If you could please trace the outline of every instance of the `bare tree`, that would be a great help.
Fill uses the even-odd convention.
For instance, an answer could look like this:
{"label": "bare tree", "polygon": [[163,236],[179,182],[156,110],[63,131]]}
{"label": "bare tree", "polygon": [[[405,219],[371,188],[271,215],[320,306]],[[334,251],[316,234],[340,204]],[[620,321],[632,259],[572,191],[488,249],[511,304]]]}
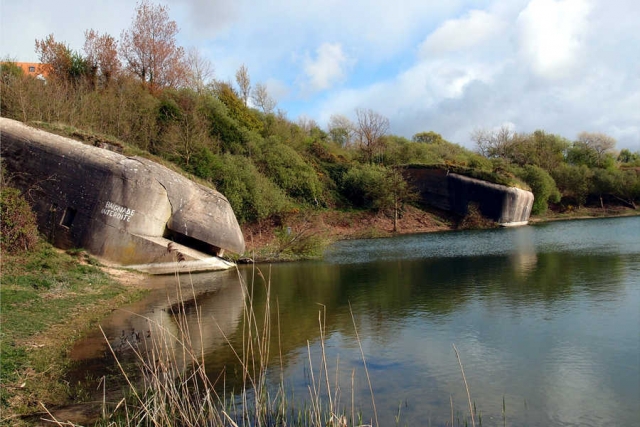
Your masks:
{"label": "bare tree", "polygon": [[328,132],[334,142],[344,147],[350,146],[355,133],[355,126],[345,115],[333,114],[330,118],[328,125]]}
{"label": "bare tree", "polygon": [[203,92],[206,87],[213,81],[214,69],[211,61],[203,56],[197,48],[193,47],[188,50],[186,57],[186,61],[188,70],[187,79],[187,85],[199,93]]}
{"label": "bare tree", "polygon": [[491,131],[486,129],[477,129],[472,132],[471,138],[476,144],[480,154],[488,158],[508,158],[509,151],[514,140],[515,134],[508,125],[502,125],[499,129]]}
{"label": "bare tree", "polygon": [[313,128],[318,128],[318,126],[317,122],[313,119],[305,115],[300,115],[296,123],[304,133],[309,134]]}
{"label": "bare tree", "polygon": [[176,36],[179,31],[176,22],[169,18],[168,10],[165,6],[155,5],[146,0],[141,0],[136,9],[136,14],[129,29],[122,32],[120,44],[120,52],[126,63],[127,68],[152,88],[177,87],[185,82],[187,75],[187,67],[184,57],[184,49],[176,45]]}
{"label": "bare tree", "polygon": [[236,73],[236,81],[238,85],[240,90],[240,95],[246,107],[247,105],[248,99],[251,92],[251,85],[247,67],[243,63]]}
{"label": "bare tree", "polygon": [[389,119],[370,109],[364,109],[356,108],[357,123],[355,131],[359,143],[369,163],[373,163],[374,158],[377,153],[382,150],[384,144],[383,137],[389,129]]}
{"label": "bare tree", "polygon": [[269,95],[266,87],[267,86],[261,83],[257,83],[252,91],[252,100],[255,106],[259,107],[266,114],[272,113],[275,108],[276,104],[275,100]]}
{"label": "bare tree", "polygon": [[614,138],[602,133],[594,132],[581,132],[578,136],[578,142],[594,152],[596,155],[596,163],[599,167],[607,154],[612,152],[616,145],[616,141]]}
{"label": "bare tree", "polygon": [[84,49],[89,66],[95,71],[97,76],[102,80],[104,85],[108,85],[112,78],[118,74],[121,68],[121,63],[118,57],[117,41],[112,36],[105,33],[101,35],[92,29],[85,31],[85,38]]}

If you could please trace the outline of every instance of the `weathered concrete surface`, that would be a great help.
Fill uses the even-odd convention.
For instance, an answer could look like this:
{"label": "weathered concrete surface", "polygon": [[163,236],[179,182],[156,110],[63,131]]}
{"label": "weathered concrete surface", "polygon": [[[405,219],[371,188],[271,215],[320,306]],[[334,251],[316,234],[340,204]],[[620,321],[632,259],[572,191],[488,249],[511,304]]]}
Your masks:
{"label": "weathered concrete surface", "polygon": [[139,157],[128,157],[30,127],[16,121],[0,118],[1,141],[3,162],[12,179],[12,184],[26,191],[37,215],[40,228],[56,246],[64,248],[81,247],[105,260],[126,265],[205,259],[221,254],[225,250],[237,253],[244,252],[244,239],[234,214],[227,200],[222,194],[196,183],[169,169],[150,160]]}
{"label": "weathered concrete surface", "polygon": [[495,184],[485,181],[449,172],[444,169],[438,169],[423,167],[407,167],[403,172],[418,190],[424,203],[446,211],[450,211],[463,216],[467,214],[470,202],[476,204],[483,215],[505,226],[523,225],[527,223],[530,215],[534,197],[532,193],[518,188]]}

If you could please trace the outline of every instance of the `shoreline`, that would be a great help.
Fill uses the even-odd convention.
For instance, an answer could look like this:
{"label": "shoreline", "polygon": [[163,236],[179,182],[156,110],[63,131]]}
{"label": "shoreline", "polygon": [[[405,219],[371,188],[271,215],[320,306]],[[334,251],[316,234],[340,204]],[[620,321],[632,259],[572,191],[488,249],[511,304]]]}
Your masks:
{"label": "shoreline", "polygon": [[[314,216],[291,217],[285,223],[293,235],[311,236],[324,240],[324,246],[343,240],[385,238],[409,234],[421,234],[468,229],[487,229],[499,227],[496,223],[481,218],[462,219],[456,218],[443,212],[427,211],[408,206],[398,224],[398,230],[393,232],[393,219],[381,213],[361,212],[356,211],[348,212],[331,211],[318,213]],[[247,245],[245,256],[250,256],[249,260],[257,263],[282,262],[321,258],[321,256],[281,256],[278,252],[279,241],[278,230],[282,230],[286,225],[269,223],[259,226],[255,224],[245,227],[243,231]],[[527,225],[533,225],[556,221],[640,216],[640,211],[622,207],[595,208],[584,207],[568,212],[556,212],[549,210],[546,215],[530,217]]]}
{"label": "shoreline", "polygon": [[640,210],[636,210],[629,208],[606,208],[603,212],[602,208],[587,208],[583,207],[569,214],[563,213],[554,213],[543,216],[538,216],[530,218],[529,223],[534,224],[549,222],[570,220],[599,219],[625,217],[640,216]]}

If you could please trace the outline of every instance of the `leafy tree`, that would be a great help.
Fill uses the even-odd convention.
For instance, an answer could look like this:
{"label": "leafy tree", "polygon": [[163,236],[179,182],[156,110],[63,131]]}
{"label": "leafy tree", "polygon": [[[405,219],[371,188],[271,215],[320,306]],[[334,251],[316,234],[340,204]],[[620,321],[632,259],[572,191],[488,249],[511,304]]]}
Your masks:
{"label": "leafy tree", "polygon": [[153,89],[168,87],[178,87],[185,83],[187,76],[187,65],[184,58],[184,49],[176,44],[176,36],[179,30],[175,21],[170,20],[167,7],[153,4],[148,0],[141,0],[136,9],[136,13],[129,29],[121,33],[120,52],[126,63],[127,68]]}
{"label": "leafy tree", "polygon": [[526,182],[530,187],[534,195],[534,201],[531,213],[534,214],[544,214],[547,210],[549,201],[556,203],[560,201],[561,196],[552,177],[544,170],[538,166],[530,165],[526,165],[519,171],[518,176]]}
{"label": "leafy tree", "polygon": [[353,206],[361,208],[376,209],[379,207],[379,202],[382,196],[382,188],[386,170],[383,166],[366,164],[364,165],[356,165],[346,171],[342,179],[342,194],[349,200]]}
{"label": "leafy tree", "polygon": [[596,167],[596,152],[586,145],[580,142],[574,142],[571,146],[567,151],[566,158],[567,163],[571,165],[578,166],[583,165],[587,167],[592,168]]}
{"label": "leafy tree", "polygon": [[382,200],[381,207],[386,209],[390,209],[393,213],[393,231],[397,233],[398,227],[398,221],[404,203],[418,200],[418,193],[407,181],[399,169],[395,168],[389,168],[387,171],[384,182],[385,186],[385,192]]}
{"label": "leafy tree", "polygon": [[64,43],[56,41],[52,33],[44,39],[35,41],[35,49],[40,61],[46,69],[50,78],[66,81],[78,82],[81,77],[89,75],[90,70],[89,65],[86,60],[78,53],[71,50]]}
{"label": "leafy tree", "polygon": [[203,147],[211,147],[215,144],[210,138],[209,126],[204,105],[205,98],[190,89],[182,89],[177,91],[171,90],[165,91],[162,96],[162,101],[159,107],[158,118],[162,126],[163,140],[167,154],[176,158],[176,162],[184,165],[188,168],[193,155]]}
{"label": "leafy tree", "polygon": [[581,132],[578,136],[578,143],[590,150],[594,153],[596,166],[602,167],[606,156],[612,152],[615,147],[616,141],[615,139],[605,134],[596,132]]}
{"label": "leafy tree", "polygon": [[584,165],[590,168],[609,168],[614,167],[615,161],[611,152],[599,152],[592,146],[582,141],[575,141],[567,151],[566,160],[569,164],[576,165]]}
{"label": "leafy tree", "polygon": [[640,166],[640,152],[632,152],[628,149],[622,149],[619,154],[616,161],[627,164],[632,164]]}
{"label": "leafy tree", "polygon": [[397,231],[398,219],[404,203],[416,200],[418,194],[403,176],[400,169],[394,168],[387,168],[383,166],[366,164],[354,166],[346,172],[342,180],[342,192],[351,202],[353,206],[380,211],[391,211],[394,221],[394,231]]}
{"label": "leafy tree", "polygon": [[416,133],[412,138],[413,143],[414,142],[430,144],[435,144],[440,143],[444,141],[443,137],[439,134],[433,131],[429,131],[425,132]]}
{"label": "leafy tree", "polygon": [[421,156],[428,150],[422,149],[421,144],[413,142],[402,136],[388,135],[385,138],[385,144],[384,163],[387,165],[397,165],[413,163],[421,163],[424,156]]}
{"label": "leafy tree", "polygon": [[0,62],[0,75],[3,83],[10,83],[11,79],[18,78],[24,76],[23,70],[17,65],[15,61],[9,60],[8,59]]}
{"label": "leafy tree", "polygon": [[332,114],[328,124],[328,132],[331,139],[340,146],[344,147],[348,147],[351,143],[355,133],[355,125],[345,116],[337,114]]}
{"label": "leafy tree", "polygon": [[585,204],[590,190],[590,183],[593,176],[593,171],[585,165],[571,165],[566,163],[561,165],[552,172],[554,180],[563,197],[572,198],[579,207]]}
{"label": "leafy tree", "polygon": [[636,203],[640,198],[640,173],[636,170],[626,170],[617,172],[612,196],[634,209],[638,209]]}
{"label": "leafy tree", "polygon": [[217,81],[214,86],[214,93],[219,100],[227,107],[229,117],[235,119],[239,125],[251,130],[261,131],[263,127],[263,124],[259,118],[256,111],[246,107],[243,101],[230,84]]}
{"label": "leafy tree", "polygon": [[514,134],[513,141],[508,150],[507,156],[509,160],[519,165],[523,166],[528,164],[538,166],[548,172],[558,167],[564,160],[565,153],[570,144],[566,139],[553,134],[549,134],[542,130],[537,130],[531,134]]}
{"label": "leafy tree", "polygon": [[218,141],[223,152],[234,154],[241,154],[246,152],[246,148],[244,145],[244,138],[240,124],[234,118],[230,116],[228,107],[218,98],[211,96],[207,96],[203,102],[203,112],[209,124],[209,128],[210,136]]}
{"label": "leafy tree", "polygon": [[594,174],[591,181],[591,193],[598,196],[602,210],[604,208],[603,195],[613,194],[615,190],[617,182],[616,171],[606,169],[596,168],[594,170]]}

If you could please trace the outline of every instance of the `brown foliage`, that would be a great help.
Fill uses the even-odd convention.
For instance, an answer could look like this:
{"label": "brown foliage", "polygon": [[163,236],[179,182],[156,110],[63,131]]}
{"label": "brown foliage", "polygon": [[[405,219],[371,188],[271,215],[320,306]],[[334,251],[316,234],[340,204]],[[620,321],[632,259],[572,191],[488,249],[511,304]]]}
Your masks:
{"label": "brown foliage", "polygon": [[55,78],[65,78],[72,66],[71,50],[63,43],[55,41],[53,34],[49,34],[45,39],[39,40],[35,39],[35,50],[38,55],[39,59],[49,76]]}
{"label": "brown foliage", "polygon": [[91,68],[96,71],[97,75],[102,79],[102,83],[106,86],[119,72],[121,68],[121,63],[118,57],[117,41],[111,35],[105,34],[101,35],[92,29],[85,31],[85,39],[84,50],[87,56],[86,58]]}
{"label": "brown foliage", "polygon": [[151,4],[148,0],[141,0],[136,9],[136,15],[133,20],[130,28],[121,34],[120,52],[126,63],[127,69],[136,75],[152,89],[171,87],[179,87],[185,84],[188,76],[188,68],[184,56],[184,49],[176,45],[176,36],[179,30],[175,21],[170,20],[167,8],[163,6]]}
{"label": "brown foliage", "polygon": [[490,219],[483,216],[478,205],[475,203],[469,203],[467,210],[467,214],[458,221],[457,228],[462,230],[471,229],[484,229],[493,228],[497,227],[497,223]]}

